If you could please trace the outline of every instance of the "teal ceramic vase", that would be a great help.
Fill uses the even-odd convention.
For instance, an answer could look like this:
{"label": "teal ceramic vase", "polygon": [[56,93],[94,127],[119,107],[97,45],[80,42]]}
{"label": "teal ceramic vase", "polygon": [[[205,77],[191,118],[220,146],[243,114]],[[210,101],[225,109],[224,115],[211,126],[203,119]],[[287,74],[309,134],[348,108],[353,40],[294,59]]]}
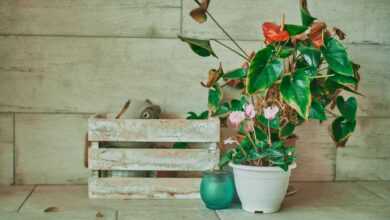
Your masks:
{"label": "teal ceramic vase", "polygon": [[233,179],[233,175],[227,171],[204,171],[202,179],[200,189],[200,193],[201,197],[207,208],[215,210],[228,208],[231,206],[235,193],[235,188]]}

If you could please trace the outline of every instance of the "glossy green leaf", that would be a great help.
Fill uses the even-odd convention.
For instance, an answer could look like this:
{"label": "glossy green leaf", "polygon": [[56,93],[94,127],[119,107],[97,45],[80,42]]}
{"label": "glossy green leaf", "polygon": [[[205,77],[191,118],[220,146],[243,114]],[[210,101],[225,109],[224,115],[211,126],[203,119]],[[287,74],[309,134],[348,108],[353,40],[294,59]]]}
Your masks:
{"label": "glossy green leaf", "polygon": [[351,121],[341,116],[341,117],[336,118],[333,122],[331,126],[332,137],[333,139],[337,144],[337,146],[343,146],[346,144],[345,143],[354,130],[356,126],[356,122],[355,120]]}
{"label": "glossy green leaf", "polygon": [[267,156],[264,152],[259,152],[255,150],[257,149],[251,148],[248,153],[248,159],[251,160],[258,160],[263,158]]}
{"label": "glossy green leaf", "polygon": [[270,87],[279,77],[282,73],[283,69],[283,64],[281,60],[272,58],[273,50],[274,50],[272,46],[268,46],[258,52],[253,60],[250,65],[247,78],[247,92],[250,94],[260,91],[264,91]]}
{"label": "glossy green leaf", "polygon": [[293,53],[295,49],[293,48],[287,47],[283,47],[277,55],[277,56],[281,58],[285,58],[289,57]]}
{"label": "glossy green leaf", "polygon": [[224,103],[224,104],[219,106],[216,111],[213,115],[213,117],[215,117],[224,118],[228,116],[230,112],[229,104],[228,103]]}
{"label": "glossy green leaf", "polygon": [[297,111],[298,115],[305,119],[308,118],[311,101],[310,80],[307,72],[303,69],[298,69],[293,76],[289,75],[284,77],[280,86],[281,95],[285,102]]}
{"label": "glossy green leaf", "polygon": [[312,16],[311,15],[307,9],[302,7],[301,6],[300,11],[302,22],[303,25],[308,27],[309,26],[313,23],[316,18]]}
{"label": "glossy green leaf", "polygon": [[354,73],[351,61],[349,59],[345,48],[339,41],[334,38],[330,37],[326,37],[325,40],[324,45],[321,49],[322,53],[324,56],[328,64],[330,69],[335,72],[342,75],[354,77]]}
{"label": "glossy green leaf", "polygon": [[243,68],[239,68],[234,70],[233,70],[224,74],[223,77],[225,79],[233,80],[234,79],[242,79],[246,77],[246,70]]}
{"label": "glossy green leaf", "polygon": [[280,129],[280,134],[279,132],[280,137],[288,137],[292,135],[295,129],[295,125],[292,123],[288,122],[285,126]]}
{"label": "glossy green leaf", "polygon": [[232,99],[230,103],[231,109],[231,111],[243,111],[243,106],[246,104],[244,103],[240,100],[236,99]]}
{"label": "glossy green leaf", "polygon": [[213,87],[209,89],[208,98],[208,106],[211,111],[214,112],[219,108],[220,103],[222,100],[223,96],[223,92],[221,88],[217,85],[214,85]]}
{"label": "glossy green leaf", "polygon": [[205,40],[190,38],[180,36],[177,37],[182,40],[184,42],[188,43],[191,48],[193,51],[194,52],[200,56],[205,57],[207,57],[211,55],[217,58],[217,57],[212,48],[210,42],[210,40]]}
{"label": "glossy green leaf", "polygon": [[318,68],[320,61],[321,55],[321,51],[318,49],[310,46],[306,46],[301,43],[299,44],[298,45],[298,50],[302,55],[307,64],[312,67]]}
{"label": "glossy green leaf", "polygon": [[284,27],[284,29],[288,32],[290,36],[294,36],[302,33],[306,31],[308,28],[309,27],[305,26],[290,24],[285,24]]}
{"label": "glossy green leaf", "polygon": [[232,149],[230,150],[229,150],[223,154],[219,162],[219,166],[222,167],[228,164],[233,158],[234,150]]}
{"label": "glossy green leaf", "polygon": [[310,119],[315,119],[321,121],[323,121],[327,119],[327,118],[324,106],[316,99],[313,99],[311,104],[309,116]]}
{"label": "glossy green leaf", "polygon": [[342,96],[338,96],[336,99],[336,103],[339,110],[343,117],[351,121],[353,121],[356,119],[357,105],[357,101],[355,97],[350,97],[345,101],[343,97]]}
{"label": "glossy green leaf", "polygon": [[263,129],[256,126],[255,125],[255,129],[256,139],[260,141],[264,141],[267,140],[268,136],[266,132],[266,131],[263,130]]}
{"label": "glossy green leaf", "polygon": [[347,76],[339,74],[330,70],[328,74],[333,76],[329,77],[329,80],[333,81],[338,84],[345,86],[352,86],[352,87],[357,85],[358,81],[355,77]]}
{"label": "glossy green leaf", "polygon": [[365,96],[359,92],[353,88],[352,88],[349,86],[344,85],[340,84],[337,82],[331,79],[333,77],[329,77],[326,81],[325,84],[327,89],[331,92],[333,92],[338,89],[342,89],[344,90],[360,96]]}
{"label": "glossy green leaf", "polygon": [[273,129],[278,129],[280,126],[280,117],[278,113],[272,120],[269,120],[264,117],[264,115],[258,115],[256,116],[256,120],[261,123],[264,127],[268,127],[268,126]]}

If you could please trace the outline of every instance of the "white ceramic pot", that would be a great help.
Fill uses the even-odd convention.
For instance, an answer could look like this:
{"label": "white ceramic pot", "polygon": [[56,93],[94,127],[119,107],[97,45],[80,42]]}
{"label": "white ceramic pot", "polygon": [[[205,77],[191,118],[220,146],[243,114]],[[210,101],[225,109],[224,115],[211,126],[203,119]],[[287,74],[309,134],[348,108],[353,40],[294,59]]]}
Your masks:
{"label": "white ceramic pot", "polygon": [[269,213],[278,212],[286,194],[289,182],[289,178],[291,173],[291,169],[296,167],[295,163],[290,166],[288,171],[285,171],[278,167],[261,167],[241,165],[230,163],[229,165],[233,168],[234,178],[237,192],[244,210],[254,213]]}

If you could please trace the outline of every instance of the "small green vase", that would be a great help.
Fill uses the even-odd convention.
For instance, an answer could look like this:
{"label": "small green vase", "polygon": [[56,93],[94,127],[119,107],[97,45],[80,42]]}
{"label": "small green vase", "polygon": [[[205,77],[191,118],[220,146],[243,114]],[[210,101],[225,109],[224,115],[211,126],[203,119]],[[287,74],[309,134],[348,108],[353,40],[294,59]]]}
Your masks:
{"label": "small green vase", "polygon": [[200,193],[201,197],[207,208],[214,210],[223,209],[229,208],[231,206],[235,193],[235,188],[232,174],[227,171],[204,171],[202,179],[200,189]]}

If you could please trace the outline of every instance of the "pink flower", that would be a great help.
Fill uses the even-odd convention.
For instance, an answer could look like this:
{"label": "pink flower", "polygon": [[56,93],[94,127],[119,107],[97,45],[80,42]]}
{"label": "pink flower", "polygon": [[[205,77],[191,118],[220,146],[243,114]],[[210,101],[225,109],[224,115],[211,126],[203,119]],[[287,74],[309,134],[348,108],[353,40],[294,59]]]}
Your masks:
{"label": "pink flower", "polygon": [[228,118],[228,122],[229,122],[231,126],[237,128],[240,124],[245,118],[245,113],[241,111],[234,111],[232,112],[231,112]]}
{"label": "pink flower", "polygon": [[239,142],[231,137],[230,137],[226,139],[225,138],[224,143],[225,145],[230,144],[239,144]]}
{"label": "pink flower", "polygon": [[276,115],[279,111],[279,108],[276,106],[270,106],[268,107],[263,109],[264,113],[264,117],[269,120],[270,120],[274,119]]}
{"label": "pink flower", "polygon": [[256,113],[255,108],[253,104],[249,104],[245,106],[245,113],[246,117],[250,118],[251,119],[255,117]]}

